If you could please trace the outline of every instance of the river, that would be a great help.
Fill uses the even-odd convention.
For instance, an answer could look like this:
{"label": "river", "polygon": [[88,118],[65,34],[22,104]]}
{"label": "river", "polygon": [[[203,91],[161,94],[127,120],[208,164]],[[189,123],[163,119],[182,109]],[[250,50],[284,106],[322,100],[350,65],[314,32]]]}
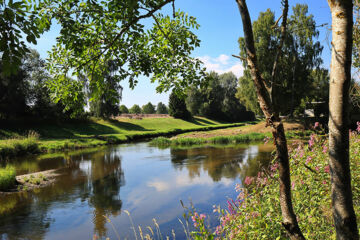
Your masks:
{"label": "river", "polygon": [[[268,165],[272,149],[272,145],[257,144],[226,146],[207,146],[188,148],[169,148],[161,149],[142,142],[66,153],[28,157],[14,160],[12,164],[16,167],[18,174],[23,174],[57,168],[61,175],[54,184],[33,191],[0,195],[0,239],[47,239],[52,240],[93,239],[94,234],[100,238],[118,239],[117,234],[123,239],[135,239],[131,221],[125,211],[129,212],[136,229],[140,226],[144,234],[151,232],[145,227],[150,226],[155,230],[153,218],[158,222],[162,236],[171,235],[173,229],[177,239],[185,239],[183,227],[179,220],[184,221],[183,215],[184,210],[180,203],[181,199],[187,207],[192,203],[197,210],[208,215],[207,220],[212,227],[218,223],[218,217],[212,213],[213,204],[226,207],[227,198],[236,198],[235,185],[240,184],[246,175],[256,175],[259,167]],[[104,216],[111,220],[110,224]]]}

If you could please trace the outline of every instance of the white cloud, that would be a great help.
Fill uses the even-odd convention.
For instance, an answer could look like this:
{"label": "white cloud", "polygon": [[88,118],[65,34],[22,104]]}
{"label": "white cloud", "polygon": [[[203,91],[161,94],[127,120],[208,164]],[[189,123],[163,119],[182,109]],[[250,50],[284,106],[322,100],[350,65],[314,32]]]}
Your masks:
{"label": "white cloud", "polygon": [[215,58],[208,56],[204,56],[198,57],[204,64],[204,65],[208,71],[214,71],[220,74],[227,72],[232,72],[238,77],[242,76],[244,68],[238,59],[231,59],[229,55],[222,54]]}

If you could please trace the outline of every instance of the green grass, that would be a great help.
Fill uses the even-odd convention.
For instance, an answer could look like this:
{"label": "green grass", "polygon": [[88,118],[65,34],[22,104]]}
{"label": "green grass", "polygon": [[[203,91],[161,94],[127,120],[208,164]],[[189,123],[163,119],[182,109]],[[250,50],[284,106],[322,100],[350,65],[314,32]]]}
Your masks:
{"label": "green grass", "polygon": [[[185,121],[180,119],[168,118],[121,119],[119,120],[106,120],[93,118],[86,121],[77,121],[59,124],[42,122],[43,123],[21,124],[16,123],[3,125],[0,131],[0,158],[13,157],[25,154],[25,153],[52,152],[69,149],[71,150],[99,146],[109,144],[128,142],[134,140],[173,135],[191,131],[203,131],[244,125],[246,123],[234,123],[232,124],[220,122],[204,118],[197,117],[190,121]],[[41,137],[37,140],[32,137],[23,137],[30,131],[37,134]]]}
{"label": "green grass", "polygon": [[15,168],[8,166],[5,168],[0,168],[0,191],[7,190],[14,186],[16,182],[16,173]]}
{"label": "green grass", "polygon": [[207,138],[180,138],[172,139],[163,137],[159,137],[154,139],[150,142],[151,145],[160,146],[190,146],[194,145],[213,144],[230,144],[245,143],[255,141],[260,141],[264,139],[265,137],[269,137],[272,135],[269,133],[250,133],[248,134],[237,135],[227,136],[223,136]]}

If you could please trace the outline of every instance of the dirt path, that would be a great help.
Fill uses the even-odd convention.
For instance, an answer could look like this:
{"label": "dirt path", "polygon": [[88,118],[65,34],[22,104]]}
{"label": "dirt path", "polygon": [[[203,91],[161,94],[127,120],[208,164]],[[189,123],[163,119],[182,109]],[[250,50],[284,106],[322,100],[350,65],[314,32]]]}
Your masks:
{"label": "dirt path", "polygon": [[[227,136],[245,134],[257,132],[258,133],[264,133],[269,132],[271,131],[270,127],[265,127],[265,122],[260,122],[260,123],[253,125],[248,125],[240,127],[231,128],[215,130],[211,131],[203,132],[192,132],[179,135],[174,138],[207,138],[221,136]],[[285,122],[284,125],[285,131],[290,130],[305,130],[305,128],[302,124],[298,123],[291,123]]]}

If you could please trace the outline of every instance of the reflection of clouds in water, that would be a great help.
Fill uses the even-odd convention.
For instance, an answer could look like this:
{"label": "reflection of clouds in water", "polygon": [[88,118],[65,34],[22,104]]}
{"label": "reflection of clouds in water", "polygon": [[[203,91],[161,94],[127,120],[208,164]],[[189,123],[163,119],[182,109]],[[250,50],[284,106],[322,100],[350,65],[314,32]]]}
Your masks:
{"label": "reflection of clouds in water", "polygon": [[156,181],[151,181],[147,183],[147,186],[150,187],[154,187],[158,193],[159,192],[166,191],[170,189],[170,184],[166,182],[162,181],[158,181],[154,180]]}
{"label": "reflection of clouds in water", "polygon": [[213,179],[206,173],[203,170],[200,175],[201,176],[196,176],[192,178],[191,178],[184,172],[182,172],[179,176],[178,174],[175,178],[164,180],[160,180],[157,178],[151,180],[146,183],[147,187],[154,188],[158,192],[168,191],[172,189],[179,188],[189,187],[193,187],[196,185],[208,186],[212,186],[216,184],[220,184],[225,186],[229,186],[233,184],[233,180],[225,178],[223,178],[218,182],[215,183]]}
{"label": "reflection of clouds in water", "polygon": [[89,160],[82,160],[79,164],[79,169],[81,170],[89,176],[91,173],[92,166],[92,162]]}
{"label": "reflection of clouds in water", "polygon": [[257,156],[259,152],[259,146],[255,145],[250,145],[245,151],[243,155],[244,155],[243,160],[240,165],[242,165],[247,164],[248,160],[253,157]]}

